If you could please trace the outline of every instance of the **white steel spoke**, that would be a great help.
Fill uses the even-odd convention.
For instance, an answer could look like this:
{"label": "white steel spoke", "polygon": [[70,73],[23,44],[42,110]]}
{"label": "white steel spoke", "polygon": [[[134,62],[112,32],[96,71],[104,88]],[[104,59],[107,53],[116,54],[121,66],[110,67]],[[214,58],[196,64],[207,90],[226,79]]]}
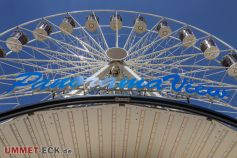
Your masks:
{"label": "white steel spoke", "polygon": [[129,64],[131,63],[131,64],[135,63],[144,64],[142,63],[147,64],[148,64],[154,61],[158,62],[158,61],[162,62],[164,60],[173,60],[181,58],[190,57],[194,57],[199,56],[204,54],[202,53],[196,53],[192,54],[188,54],[175,56],[168,56],[160,58],[154,58],[156,57],[149,59],[151,58],[146,59],[144,58],[143,60],[141,59],[138,60],[136,59],[125,62]]}
{"label": "white steel spoke", "polygon": [[[128,44],[132,42],[130,41],[135,39],[135,38],[136,36],[135,35],[135,30],[134,32],[135,28],[134,26],[133,26],[127,39],[125,43],[123,48],[126,50],[128,49],[126,48],[130,45]],[[140,14],[136,17],[138,18],[140,15]],[[135,37],[132,37],[134,36],[135,36]]]}
{"label": "white steel spoke", "polygon": [[[143,54],[146,50],[150,48],[159,42],[162,42],[160,44],[165,41],[165,39],[168,37],[162,37],[164,38],[160,38],[157,40],[156,38],[150,43],[149,44],[142,47],[141,48],[130,53],[130,56],[134,56],[134,55],[139,53],[140,51],[141,53],[139,54]],[[174,31],[168,35],[166,35],[170,38],[172,38],[168,36],[171,36],[179,31],[181,28],[180,28]],[[181,46],[180,41],[177,45],[177,46]],[[142,50],[143,52],[141,52]]]}
{"label": "white steel spoke", "polygon": [[142,42],[143,42],[145,38],[147,38],[152,32],[153,34],[153,32],[161,20],[159,21],[149,30],[145,33],[141,39],[137,41],[134,45],[130,47],[128,51],[129,53],[138,45]]}
{"label": "white steel spoke", "polygon": [[[182,74],[180,74],[181,77],[188,78],[193,80],[200,81],[212,84],[218,84],[222,86],[230,87],[234,87],[237,88],[237,85],[225,83],[216,81],[214,81],[207,79],[200,78],[189,76]],[[157,71],[167,75],[174,74],[174,73],[168,71],[164,71],[160,70],[147,68],[142,66],[136,65],[138,66],[134,67],[135,66],[131,66],[135,68],[138,67],[140,67],[140,69],[145,69],[147,71],[157,73]]]}
{"label": "white steel spoke", "polygon": [[[100,25],[97,19],[98,18],[95,18],[99,29],[99,31],[103,41],[106,48],[105,47],[105,52],[108,48],[109,50],[108,44],[105,38],[104,34]],[[94,11],[92,12],[94,16],[96,16]]]}
{"label": "white steel spoke", "polygon": [[116,37],[115,42],[116,40],[115,47],[117,47],[118,49],[119,43],[119,37],[118,32],[119,34],[118,27],[118,20],[117,15],[118,15],[116,10],[116,34],[115,39]]}
{"label": "white steel spoke", "polygon": [[[73,38],[79,42],[84,48],[85,49],[88,51],[90,51],[86,48],[92,49],[91,50],[98,53],[102,55],[103,58],[104,56],[104,60],[105,58],[106,60],[105,55],[106,54],[102,53],[96,49],[94,48],[90,45],[85,42],[79,38],[73,35],[73,34],[69,34],[67,35]],[[52,22],[48,20],[47,21],[55,27],[60,30],[59,26],[58,26]],[[75,50],[75,47],[71,47],[74,48]],[[82,26],[79,27],[82,28]]]}
{"label": "white steel spoke", "polygon": [[[99,45],[98,43],[87,31],[73,16],[69,13],[68,13],[73,19],[76,23],[82,30],[89,38],[90,40],[91,38],[92,43],[96,45],[101,51],[99,51],[103,53],[106,51],[101,47],[100,43]],[[89,46],[89,43],[88,44]]]}
{"label": "white steel spoke", "polygon": [[[90,55],[98,57],[100,59],[106,60],[106,58],[102,56],[89,51],[78,47],[72,45],[59,40],[55,39],[50,36],[48,36],[40,35],[46,37],[50,40],[54,42],[60,46],[65,48],[69,52],[75,55],[78,55],[73,52],[68,50],[71,48],[79,51],[80,51],[90,54]],[[79,41],[82,43],[86,45],[87,46],[88,46],[94,51],[98,53],[101,53],[87,44],[83,43],[85,42]],[[24,28],[21,27],[21,29],[28,31],[32,33],[34,32],[28,29]],[[78,37],[77,39],[79,40]]]}

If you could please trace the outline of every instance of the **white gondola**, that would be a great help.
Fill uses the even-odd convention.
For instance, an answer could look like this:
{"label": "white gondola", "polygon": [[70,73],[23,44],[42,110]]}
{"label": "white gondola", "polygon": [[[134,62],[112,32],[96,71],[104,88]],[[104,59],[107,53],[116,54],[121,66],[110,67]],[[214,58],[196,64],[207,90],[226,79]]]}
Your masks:
{"label": "white gondola", "polygon": [[228,75],[230,75],[232,77],[237,77],[237,54],[229,54],[225,56],[221,63],[222,63],[223,66],[228,67],[227,71]]}
{"label": "white gondola", "polygon": [[65,34],[71,34],[72,33],[74,28],[75,28],[76,25],[74,19],[72,17],[68,16],[66,17],[65,17],[60,25],[60,29],[62,33],[63,32]]}
{"label": "white gondola", "polygon": [[40,41],[45,41],[47,38],[52,32],[52,26],[50,25],[46,22],[41,22],[41,24],[40,22],[38,26],[33,32],[33,34],[35,38],[36,39]]}
{"label": "white gondola", "polygon": [[0,58],[4,58],[6,56],[5,52],[3,48],[0,48]]}
{"label": "white gondola", "polygon": [[170,35],[172,31],[168,24],[168,22],[164,20],[163,20],[158,24],[157,29],[158,33],[161,38],[166,37],[168,37],[169,33]]}
{"label": "white gondola", "polygon": [[201,50],[204,54],[205,58],[209,60],[213,60],[217,58],[219,56],[220,52],[219,48],[217,46],[213,40],[214,39],[208,38],[210,39],[205,39],[201,44],[200,48]]}
{"label": "white gondola", "polygon": [[95,32],[98,28],[99,19],[98,16],[97,16],[94,14],[90,14],[87,18],[85,25],[86,29],[91,32]]}
{"label": "white gondola", "polygon": [[22,32],[24,31],[16,30],[18,31],[14,31],[14,33],[7,39],[6,44],[9,49],[14,52],[20,52],[22,49],[23,45],[27,44],[28,40],[27,36]]}
{"label": "white gondola", "polygon": [[182,42],[184,47],[186,47],[186,48],[194,46],[196,42],[196,38],[192,31],[188,28],[184,28],[186,29],[182,29],[179,33],[179,38]]}
{"label": "white gondola", "polygon": [[116,31],[118,29],[119,31],[122,27],[122,18],[119,14],[115,14],[111,16],[110,21],[110,26],[112,30]]}
{"label": "white gondola", "polygon": [[146,20],[145,21],[144,17],[140,16],[139,17],[135,19],[134,24],[134,31],[139,34],[144,33],[146,31],[147,27]]}

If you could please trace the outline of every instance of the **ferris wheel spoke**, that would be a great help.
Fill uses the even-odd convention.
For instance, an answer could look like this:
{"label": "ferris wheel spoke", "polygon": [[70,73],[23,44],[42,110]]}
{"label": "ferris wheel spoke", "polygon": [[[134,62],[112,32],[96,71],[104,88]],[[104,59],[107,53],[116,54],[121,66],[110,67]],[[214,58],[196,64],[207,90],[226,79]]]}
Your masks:
{"label": "ferris wheel spoke", "polygon": [[195,74],[195,75],[199,73],[208,72],[208,76],[207,74],[206,77],[218,74],[218,73],[222,73],[226,71],[224,70],[220,70],[216,72],[209,72],[214,70],[209,69],[195,69],[197,70],[193,69],[195,70],[185,71],[184,69],[185,72],[180,73],[186,75],[191,74],[192,77],[192,74],[196,73]]}
{"label": "ferris wheel spoke", "polygon": [[[77,52],[78,51],[73,48],[70,48],[68,47],[67,46],[66,51],[71,53],[72,54],[76,54],[76,56],[79,56]],[[96,60],[94,56],[93,57],[93,53],[87,53],[87,57],[88,56],[91,58]],[[57,49],[57,51],[62,51],[66,53],[64,50],[64,47],[60,47],[62,48]],[[86,47],[85,49],[89,52],[89,51]],[[82,56],[81,54],[80,56]],[[85,55],[84,54],[84,56],[85,56]]]}
{"label": "ferris wheel spoke", "polygon": [[[177,45],[167,48],[154,52],[141,56],[140,56],[134,59],[138,60],[142,58],[147,57],[145,58],[157,55],[160,56],[166,52],[167,51],[177,47],[180,47],[181,44],[177,44]],[[134,52],[138,54],[139,52],[138,51]]]}
{"label": "ferris wheel spoke", "polygon": [[178,59],[177,60],[181,58],[181,59],[184,58],[193,56],[194,57],[199,56],[204,54],[202,53],[195,53],[191,54],[188,54],[175,56],[171,56],[159,58],[147,58],[149,59],[144,58],[142,61],[142,59],[136,60],[138,59],[134,59],[134,61],[131,60],[125,63],[131,64],[135,63],[148,64],[154,62],[160,62],[170,60],[174,60]]}
{"label": "ferris wheel spoke", "polygon": [[235,91],[231,98],[230,98],[228,102],[229,104],[232,103],[237,95],[237,89],[235,89]]}
{"label": "ferris wheel spoke", "polygon": [[[36,92],[32,93],[31,91],[28,91],[24,93],[20,92],[18,93],[14,93],[10,95],[0,95],[0,100],[9,99],[16,99],[17,100],[22,97],[25,97],[35,95],[37,95],[48,94],[52,92]],[[20,105],[20,102],[18,101],[18,105]]]}
{"label": "ferris wheel spoke", "polygon": [[[80,64],[78,63],[83,64],[88,64],[88,61],[71,61],[67,60],[69,61],[61,60],[56,60],[50,59],[52,60],[48,59],[50,60],[36,59],[34,58],[24,59],[8,58],[4,58],[0,59],[0,60],[9,61],[24,62],[28,62],[26,61],[31,62],[40,62],[55,63],[67,63],[65,64],[71,63],[73,63]],[[102,62],[89,61],[92,63],[101,63],[102,65]]]}
{"label": "ferris wheel spoke", "polygon": [[[74,55],[66,53],[60,52],[53,50],[42,48],[32,46],[26,45],[25,45],[22,47],[33,49],[31,50],[40,51],[46,53],[51,53],[56,55],[65,56],[73,58],[81,59],[81,57],[77,55]],[[5,43],[6,43],[6,41],[0,40],[0,42]],[[87,51],[85,52],[90,54],[90,52]],[[8,43],[10,43],[9,41]],[[15,44],[14,42],[13,44]]]}
{"label": "ferris wheel spoke", "polygon": [[40,100],[42,101],[46,101],[52,99],[52,94],[50,93],[51,94],[46,94],[46,96],[42,99]]}
{"label": "ferris wheel spoke", "polygon": [[[128,47],[130,46],[132,45],[130,45],[135,38],[136,37],[135,33],[134,29],[135,31],[135,27],[133,26],[127,39],[125,43],[123,48],[126,50],[128,50]],[[140,14],[136,17],[138,18],[140,15]]]}
{"label": "ferris wheel spoke", "polygon": [[[71,48],[77,49],[83,52],[87,52],[87,51],[83,49],[69,44],[54,38],[50,36],[46,36],[41,34],[38,34],[43,37],[44,37],[61,46],[65,46],[64,45],[68,47],[73,47]],[[33,33],[33,31],[23,27],[18,27],[21,29],[27,31],[31,33]],[[39,33],[34,33],[37,34]],[[75,53],[74,55],[76,55]]]}
{"label": "ferris wheel spoke", "polygon": [[[178,48],[182,48],[184,43],[182,43],[179,39],[178,43],[173,46],[169,47],[173,49],[169,49],[166,51],[161,53],[156,56],[158,58],[165,54],[165,53],[169,52],[169,54],[165,56],[170,56],[174,54],[172,53],[178,52],[176,51],[180,49]],[[180,53],[181,56],[183,52],[187,52],[185,51],[189,49],[190,48],[184,48]],[[201,40],[207,38],[205,37],[207,36],[196,39],[197,42]],[[195,46],[192,47],[197,48]]]}
{"label": "ferris wheel spoke", "polygon": [[119,36],[118,23],[118,18],[117,17],[118,15],[117,10],[115,14],[116,14],[116,28],[115,32],[116,30],[115,43],[115,47],[118,48],[119,46]]}
{"label": "ferris wheel spoke", "polygon": [[[46,62],[50,60],[43,60],[45,61],[44,63],[50,64],[54,64],[60,67],[66,67],[65,63],[64,66],[62,63],[56,62],[56,61],[63,61],[61,60],[66,61],[64,60],[69,61],[67,58],[63,57],[63,59],[61,59],[55,56],[47,55],[44,53],[40,53],[46,55],[45,57],[47,57],[47,58],[55,61],[55,62]],[[36,61],[36,60],[35,58],[31,59],[33,58],[29,59],[22,59],[22,58],[19,60],[17,60],[23,62],[21,63],[28,62],[35,62],[34,66],[35,64],[38,68],[39,63],[36,63],[41,61]],[[69,63],[69,62],[66,64],[76,66],[74,63]],[[9,60],[7,61],[12,61],[17,62],[16,60]],[[25,52],[24,49],[23,52]],[[9,58],[12,59],[14,58]]]}
{"label": "ferris wheel spoke", "polygon": [[153,34],[153,32],[156,28],[158,24],[159,24],[161,20],[159,20],[150,30],[146,30],[148,31],[143,35],[143,37],[139,39],[141,40],[139,40],[133,45],[129,48],[128,53],[129,53],[137,46],[144,41],[144,39],[148,37],[152,32]]}
{"label": "ferris wheel spoke", "polygon": [[[67,35],[73,38],[79,42],[83,47],[85,49],[88,51],[89,49],[91,52],[95,51],[93,52],[97,52],[97,53],[102,55],[102,58],[103,56],[105,60],[106,59],[105,57],[105,53],[97,50],[98,49],[94,48],[89,44],[85,42],[79,38],[73,35],[73,34],[69,34]],[[46,21],[47,21],[55,27],[60,30],[60,27],[55,24],[52,22],[46,19]],[[78,47],[75,48],[75,46],[71,47],[72,45],[67,46],[70,48],[70,47],[74,49],[77,49]],[[80,28],[82,27],[81,25]],[[63,44],[65,44],[64,42]]]}
{"label": "ferris wheel spoke", "polygon": [[[199,81],[212,84],[216,85],[216,84],[226,87],[233,87],[237,88],[237,85],[232,84],[228,83],[215,81],[208,79],[206,79],[195,77],[190,76],[182,74],[178,74],[182,77],[190,79],[195,81]],[[169,75],[176,74],[171,72],[158,69],[153,69],[142,66],[136,65],[136,68],[135,66],[130,66],[135,69],[136,69],[140,68],[138,69],[144,69],[148,74],[148,72],[155,73],[161,73],[165,75]]]}
{"label": "ferris wheel spoke", "polygon": [[[85,55],[83,54],[79,55],[79,54],[75,56],[73,56],[69,55],[69,56],[66,54],[69,54],[65,52],[66,55],[61,55],[59,53],[60,57],[63,57],[63,59],[71,61],[73,59],[79,60],[78,59],[81,61],[85,61],[84,60],[90,61],[90,62],[87,63],[90,64],[91,60],[92,61],[97,62],[99,61],[93,57],[94,56],[90,54],[92,53],[88,53]],[[59,52],[61,53],[63,52],[60,52],[62,48],[59,49],[55,51]],[[49,56],[45,53],[41,53],[44,55]],[[40,50],[36,50],[39,52],[40,52]],[[50,56],[54,58],[56,57],[52,56]],[[58,59],[60,60],[60,58],[55,58]],[[85,56],[87,55],[88,57]],[[69,51],[71,51],[70,49]],[[71,59],[68,59],[69,58]]]}
{"label": "ferris wheel spoke", "polygon": [[[181,63],[185,62],[193,58],[192,56],[190,57],[189,57],[179,60],[175,62],[171,63],[171,65],[183,65]],[[170,70],[165,69],[168,67],[164,66],[161,66],[160,69],[164,68],[166,71],[171,71],[176,68],[173,67],[170,67]],[[180,71],[181,70],[182,72],[184,67],[180,67],[176,66],[180,69],[177,71]],[[192,66],[192,65],[191,64],[191,66]]]}
{"label": "ferris wheel spoke", "polygon": [[[96,65],[95,68],[91,68],[91,66],[87,66],[83,65],[85,66],[71,67],[64,68],[54,69],[48,69],[41,71],[37,71],[44,74],[57,73],[64,73],[69,74],[71,74],[66,72],[68,71],[73,71],[77,72],[77,74],[81,74],[88,71],[96,69],[99,69],[97,68],[104,66],[102,65]],[[15,77],[23,73],[12,73],[14,74],[10,74],[2,75],[1,74],[0,79],[8,80],[8,79],[12,80],[12,77]],[[82,70],[84,71],[79,71],[79,73],[78,70]]]}
{"label": "ferris wheel spoke", "polygon": [[88,32],[77,20],[72,16],[74,15],[72,15],[69,13],[68,13],[73,19],[80,28],[82,31],[82,35],[83,33],[87,35],[91,41],[91,43],[86,43],[89,45],[92,43],[97,46],[97,47],[100,51],[100,53],[105,53],[105,51],[100,45],[99,43],[98,45],[98,43]]}
{"label": "ferris wheel spoke", "polygon": [[4,65],[9,66],[16,69],[20,71],[24,70],[23,69],[16,66],[12,65],[8,63],[6,63],[2,61],[0,61],[0,63]]}
{"label": "ferris wheel spoke", "polygon": [[213,70],[220,69],[226,69],[225,67],[221,66],[210,66],[194,65],[178,65],[166,64],[160,63],[156,64],[140,63],[133,63],[131,64],[130,65],[130,66],[134,65],[142,67],[145,66],[156,68],[161,68],[161,66],[168,67],[172,67],[176,68],[177,67],[192,68],[196,68],[209,69],[215,69]]}
{"label": "ferris wheel spoke", "polygon": [[11,86],[12,84],[1,81],[0,80],[0,84],[5,85]]}
{"label": "ferris wheel spoke", "polygon": [[[174,45],[160,50],[153,52],[147,54],[143,56],[139,56],[134,59],[143,59],[144,57],[148,58],[150,57],[154,58],[154,57],[158,58],[167,53],[167,52],[173,50],[171,49],[176,49],[173,51],[176,51],[183,46],[183,43],[181,41],[177,41],[179,42]],[[149,46],[150,45],[146,45],[146,46],[136,51],[135,53],[139,55],[140,51]],[[197,41],[207,38],[205,37],[207,36],[199,38],[198,37]],[[184,49],[187,50],[187,48]],[[165,57],[167,57],[166,55]]]}
{"label": "ferris wheel spoke", "polygon": [[[46,52],[45,54],[45,52],[41,50],[35,49],[35,51],[36,51],[40,54],[44,56],[48,59],[52,59],[61,61],[62,60],[71,61],[65,56],[60,56],[60,58],[56,56],[54,55],[56,54],[49,54]],[[78,66],[73,63],[68,63],[68,65],[69,65]],[[57,63],[56,62],[57,65],[61,66],[63,65],[61,65]]]}
{"label": "ferris wheel spoke", "polygon": [[[65,48],[67,51],[68,52],[69,52],[74,55],[76,56],[78,55],[73,52],[76,52],[81,51],[89,54],[93,56],[99,57],[98,58],[103,60],[107,60],[106,58],[97,54],[83,49],[72,45],[61,41],[55,39],[51,37],[45,36],[46,37],[52,41],[54,43],[58,44],[61,48]],[[30,29],[22,28],[21,26],[21,28],[30,32],[33,33],[33,31],[29,30]],[[99,52],[91,47],[89,48],[92,48],[94,51]],[[77,50],[75,51],[71,51],[70,49]],[[87,43],[86,45],[88,46]],[[43,34],[42,36],[44,36]]]}
{"label": "ferris wheel spoke", "polygon": [[[88,52],[93,52],[91,54],[97,57],[102,59],[102,60],[106,61],[107,59],[105,55],[105,53],[102,53],[95,49],[91,47],[89,47],[91,46],[86,43],[82,41],[81,42],[87,49],[88,50],[90,51]],[[93,53],[94,52],[96,53]],[[97,53],[99,54],[96,54]]]}
{"label": "ferris wheel spoke", "polygon": [[[144,47],[150,44],[147,44],[151,42],[151,40],[149,40],[149,37],[148,37],[144,38],[144,39],[143,43],[142,43],[133,49],[133,51],[129,52],[128,55],[128,59],[135,58],[139,55],[141,55],[138,53],[143,52],[144,52],[148,50],[150,48],[146,47],[146,48]],[[139,47],[143,48],[145,49],[140,49]]]}
{"label": "ferris wheel spoke", "polygon": [[[157,34],[157,38],[154,39],[149,42],[149,44],[144,44],[146,45],[142,47],[136,50],[136,49],[130,53],[129,53],[131,56],[139,53],[139,52],[143,52],[141,53],[139,54],[142,54],[147,50],[155,45],[157,45],[158,42],[160,42],[159,46],[161,44],[165,41],[167,37],[163,37],[158,39],[157,40],[158,36]],[[181,29],[183,28],[180,28],[172,32],[168,35],[167,34],[168,38],[171,38],[169,37],[175,34]],[[140,41],[142,39],[141,37]]]}
{"label": "ferris wheel spoke", "polygon": [[[105,46],[105,50],[104,48],[105,51],[109,49],[108,44],[105,38],[104,34],[100,25],[96,17],[95,19],[98,26],[99,32],[102,38],[103,42]],[[96,16],[94,11],[92,11],[92,13],[95,17]]]}
{"label": "ferris wheel spoke", "polygon": [[[68,64],[72,65],[71,64],[76,67],[82,67],[82,65],[86,64],[88,68],[89,67],[93,64],[94,66],[103,65],[103,63],[97,62],[92,62],[91,60],[89,66],[87,61],[66,61],[59,59],[61,60],[48,60],[32,59],[24,59],[8,58],[4,58],[1,60],[6,61],[20,63],[34,68],[45,69],[49,69],[32,63],[27,63],[30,62],[34,62],[38,63],[36,62],[50,63],[54,63],[58,64],[59,63],[63,63],[68,65]],[[64,67],[68,68],[68,66],[64,65],[60,65],[60,67]],[[74,63],[78,64],[77,65],[72,64]],[[17,68],[19,67],[14,67]],[[3,77],[2,75],[1,77]]]}
{"label": "ferris wheel spoke", "polygon": [[[192,70],[187,70],[183,69],[183,71],[184,72],[178,73],[182,75],[186,75],[186,76],[190,74],[190,76],[195,76],[191,74],[195,73],[208,72],[209,75],[205,77],[202,77],[208,79],[207,77],[218,73],[223,73],[225,72],[225,68],[224,67],[220,67],[218,70],[218,67],[213,67],[215,66],[211,67],[212,66],[207,67],[201,66],[201,69],[200,66],[196,66],[192,67],[188,65],[178,65],[176,66],[177,65],[172,66],[169,64],[163,65],[165,64],[159,64],[161,65],[157,65],[154,67],[155,66],[151,66],[145,65],[148,67],[150,67],[150,69],[155,70],[158,72],[171,72],[173,68],[174,69],[177,69],[177,67],[180,68],[182,66],[185,68],[192,68]],[[143,76],[144,74],[148,74],[152,71],[147,70],[144,73],[143,71]],[[213,72],[213,70],[217,71],[218,72]],[[146,67],[144,66],[140,64],[140,66]],[[162,70],[162,67],[166,68]],[[154,72],[154,71],[151,72],[155,73]],[[167,68],[168,67],[170,68]]]}
{"label": "ferris wheel spoke", "polygon": [[211,76],[218,75],[221,73],[225,74],[226,72],[226,70],[221,70],[219,71],[210,73],[210,72],[204,76],[206,78]]}
{"label": "ferris wheel spoke", "polygon": [[82,71],[77,72],[72,74],[67,75],[60,78],[58,79],[62,79],[71,77],[81,75],[85,75],[82,77],[88,77],[88,75],[92,75],[94,70],[94,72],[96,72],[101,68],[104,66],[97,66],[97,67],[86,69],[85,69]]}
{"label": "ferris wheel spoke", "polygon": [[[130,53],[128,57],[131,59],[136,59],[136,58],[141,56],[148,52],[149,52],[149,51],[152,47],[153,49],[151,52],[155,52],[153,51],[155,50],[152,45],[148,46],[149,44],[146,43],[150,43],[150,40],[146,39],[142,45],[141,44],[142,49],[134,50],[134,51]],[[156,48],[161,47],[161,49],[165,49],[160,45],[164,42],[166,41],[164,39],[161,43],[157,44]]]}
{"label": "ferris wheel spoke", "polygon": [[[9,59],[4,59],[5,61],[18,63],[19,65],[19,63],[29,67],[35,69],[35,71],[40,70],[47,70],[50,68],[45,67],[41,64],[37,65],[38,64],[34,64],[34,62],[39,63],[43,63],[47,64],[51,63],[56,64],[59,66],[60,66],[60,68],[64,67],[68,68],[68,66],[64,65],[60,65],[57,63],[69,64],[73,63],[69,61],[50,60],[46,60],[30,59],[12,59],[14,60],[7,58]],[[87,62],[83,62],[73,61],[78,65],[75,67],[81,67],[79,68],[87,67],[85,68],[92,66],[90,64],[88,67],[88,63]],[[99,63],[94,63],[94,66],[96,66],[100,65]],[[104,64],[101,64],[101,66],[102,65]]]}

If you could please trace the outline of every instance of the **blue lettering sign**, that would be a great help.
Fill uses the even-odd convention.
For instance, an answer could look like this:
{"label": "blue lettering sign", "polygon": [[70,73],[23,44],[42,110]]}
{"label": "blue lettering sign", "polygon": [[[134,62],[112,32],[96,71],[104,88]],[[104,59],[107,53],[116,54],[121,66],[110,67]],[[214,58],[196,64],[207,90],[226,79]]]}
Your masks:
{"label": "blue lettering sign", "polygon": [[124,88],[131,89],[153,91],[161,91],[169,86],[172,91],[177,92],[184,92],[191,95],[194,94],[201,96],[208,95],[212,97],[216,97],[222,99],[229,97],[227,93],[224,89],[220,89],[212,87],[203,86],[195,85],[192,82],[185,78],[182,79],[179,74],[174,74],[165,76],[159,79],[151,80],[152,81],[147,81],[143,79],[138,80],[134,78],[129,79],[125,78],[117,82],[115,77],[112,77],[101,79],[97,77],[84,79],[83,77],[77,77],[65,78],[54,80],[44,79],[42,73],[38,72],[29,72],[31,73],[26,73],[19,75],[16,79],[17,81],[12,85],[8,91],[8,93],[13,91],[18,88],[31,87],[32,91],[58,90],[62,91],[69,88],[72,89],[76,89],[83,86],[89,88],[95,88],[97,87],[102,88],[113,89],[117,88],[122,89],[126,89]]}

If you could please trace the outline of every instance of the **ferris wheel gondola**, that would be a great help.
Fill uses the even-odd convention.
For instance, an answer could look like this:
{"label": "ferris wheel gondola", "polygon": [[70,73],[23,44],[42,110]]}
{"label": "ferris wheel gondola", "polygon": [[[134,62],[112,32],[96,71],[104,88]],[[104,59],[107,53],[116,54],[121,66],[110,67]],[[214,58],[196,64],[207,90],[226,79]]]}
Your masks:
{"label": "ferris wheel gondola", "polygon": [[94,14],[89,14],[91,15],[88,15],[85,25],[86,29],[90,31],[90,32],[94,32],[98,29],[99,17]]}
{"label": "ferris wheel gondola", "polygon": [[184,47],[189,47],[194,46],[194,45],[196,42],[196,38],[192,31],[188,28],[184,28],[186,29],[182,29],[179,33],[180,33],[179,37],[180,39],[183,43]]}
{"label": "ferris wheel gondola", "polygon": [[27,44],[28,40],[27,36],[25,35],[23,31],[19,30],[15,30],[17,31],[14,31],[12,35],[10,35],[12,36],[8,38],[6,43],[8,48],[12,51],[15,52],[20,52],[22,49],[23,45]]}
{"label": "ferris wheel gondola", "polygon": [[222,65],[228,67],[228,71],[227,71],[230,76],[235,77],[237,78],[237,54],[229,54],[227,55],[226,55],[222,61]]}
{"label": "ferris wheel gondola", "polygon": [[115,31],[118,30],[122,29],[122,17],[118,14],[113,14],[110,18],[110,25],[111,29]]}
{"label": "ferris wheel gondola", "polygon": [[45,41],[47,38],[52,32],[52,26],[45,21],[41,21],[38,25],[37,27],[33,32],[33,34],[35,38],[36,39],[40,41]]}
{"label": "ferris wheel gondola", "polygon": [[219,56],[220,52],[219,48],[218,48],[213,39],[209,38],[211,39],[207,39],[202,42],[200,47],[202,51],[204,54],[205,58],[209,60],[213,60],[217,58]]}
{"label": "ferris wheel gondola", "polygon": [[141,16],[140,16],[134,20],[134,28],[136,33],[140,34],[145,32],[147,28],[147,26],[145,18]]}
{"label": "ferris wheel gondola", "polygon": [[[63,20],[61,24],[60,23],[60,28],[63,33],[67,34],[71,34],[73,31],[73,30],[76,26],[75,22],[73,18],[69,16],[66,16]],[[48,34],[49,36],[49,33]]]}
{"label": "ferris wheel gondola", "polygon": [[159,34],[159,35],[161,38],[166,37],[170,34],[171,34],[172,31],[168,24],[169,23],[165,20],[163,20],[160,22],[159,23],[157,27],[157,30]]}

